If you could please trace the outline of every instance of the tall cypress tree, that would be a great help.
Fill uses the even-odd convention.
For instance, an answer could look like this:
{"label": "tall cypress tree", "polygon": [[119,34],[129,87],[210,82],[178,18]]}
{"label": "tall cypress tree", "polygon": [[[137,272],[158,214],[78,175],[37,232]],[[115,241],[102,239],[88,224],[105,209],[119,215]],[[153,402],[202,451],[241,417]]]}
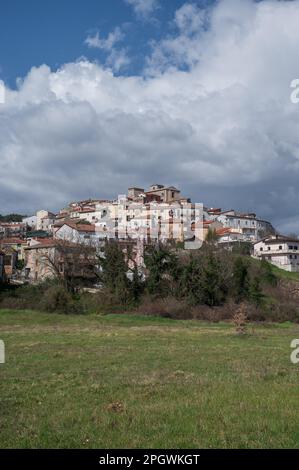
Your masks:
{"label": "tall cypress tree", "polygon": [[249,294],[250,278],[249,274],[248,265],[246,261],[242,257],[238,257],[234,263],[233,272],[233,291],[236,302],[238,303],[248,298]]}

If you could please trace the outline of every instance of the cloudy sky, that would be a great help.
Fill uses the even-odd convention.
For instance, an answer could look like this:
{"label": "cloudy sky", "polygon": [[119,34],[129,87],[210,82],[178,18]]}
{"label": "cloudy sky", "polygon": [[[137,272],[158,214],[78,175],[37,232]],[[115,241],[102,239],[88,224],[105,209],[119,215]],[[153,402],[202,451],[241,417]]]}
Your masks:
{"label": "cloudy sky", "polygon": [[174,184],[195,201],[211,206],[254,211],[264,218],[269,219],[283,232],[299,232],[299,106],[290,101],[292,79],[299,78],[299,0],[288,1],[268,0],[192,0],[53,0],[49,2],[14,0],[2,0],[0,20],[0,78],[5,84],[5,102],[0,105],[0,213],[15,211],[29,214],[38,208],[58,209],[71,200],[90,197],[112,197],[126,192],[128,185],[147,186],[153,183]]}

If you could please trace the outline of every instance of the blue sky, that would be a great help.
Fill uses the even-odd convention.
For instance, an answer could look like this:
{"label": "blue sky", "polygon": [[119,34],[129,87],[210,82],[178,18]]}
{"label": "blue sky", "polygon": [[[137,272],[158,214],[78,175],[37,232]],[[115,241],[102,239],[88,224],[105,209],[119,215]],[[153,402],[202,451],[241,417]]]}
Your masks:
{"label": "blue sky", "polygon": [[41,208],[57,211],[70,201],[90,197],[111,198],[124,193],[131,186],[147,187],[154,182],[174,185],[180,188],[185,196],[209,206],[252,211],[271,221],[284,233],[299,232],[299,106],[290,101],[290,82],[299,77],[298,45],[299,41],[299,0],[288,1],[270,0],[108,0],[1,0],[0,23],[0,80],[4,81],[5,93],[0,95],[0,213],[19,212],[30,214]]}
{"label": "blue sky", "polygon": [[[90,49],[84,42],[88,34],[94,34],[98,31],[101,37],[105,37],[116,27],[122,27],[125,31],[124,45],[129,48],[131,62],[129,66],[120,72],[126,75],[142,73],[144,55],[149,52],[149,41],[159,39],[168,31],[173,31],[171,21],[176,10],[185,3],[184,0],[163,0],[150,16],[143,18],[136,16],[132,7],[123,0],[60,0],[43,1],[39,0],[1,0],[0,29],[0,77],[13,88],[17,77],[24,77],[32,66],[38,66],[45,63],[55,70],[66,62],[71,62],[83,56],[91,60],[105,61],[106,53],[97,49]],[[200,0],[193,2],[203,6],[213,2],[213,0]]]}

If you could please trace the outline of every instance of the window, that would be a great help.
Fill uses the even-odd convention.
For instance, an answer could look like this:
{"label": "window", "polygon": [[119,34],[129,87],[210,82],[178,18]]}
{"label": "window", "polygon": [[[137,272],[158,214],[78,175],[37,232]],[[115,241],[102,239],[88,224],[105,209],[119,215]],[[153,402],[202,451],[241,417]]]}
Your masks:
{"label": "window", "polygon": [[263,251],[263,247],[262,248],[261,246],[260,251]]}
{"label": "window", "polygon": [[279,249],[280,250],[282,250],[282,246],[280,244]]}
{"label": "window", "polygon": [[289,251],[290,250],[293,250],[293,246],[288,246]]}
{"label": "window", "polygon": [[268,247],[268,251],[272,250],[271,249],[271,247]]}

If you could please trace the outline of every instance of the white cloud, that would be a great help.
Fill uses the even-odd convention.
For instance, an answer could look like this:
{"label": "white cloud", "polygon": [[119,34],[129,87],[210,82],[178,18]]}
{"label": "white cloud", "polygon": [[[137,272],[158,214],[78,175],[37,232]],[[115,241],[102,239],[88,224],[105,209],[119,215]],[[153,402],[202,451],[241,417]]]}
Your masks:
{"label": "white cloud", "polygon": [[124,48],[117,50],[118,49],[113,49],[107,58],[106,63],[107,66],[112,68],[113,71],[118,72],[128,67],[131,61],[128,52],[126,48]]}
{"label": "white cloud", "polygon": [[[156,180],[180,186],[185,194],[199,202],[256,211],[260,215],[271,219],[290,232],[298,228],[299,169],[299,106],[290,102],[290,82],[299,76],[298,50],[299,36],[299,1],[288,2],[266,1],[257,3],[249,0],[222,0],[216,7],[204,13],[194,6],[186,6],[175,15],[177,32],[154,46],[160,54],[160,62],[151,61],[152,77],[114,76],[111,70],[87,61],[67,64],[55,72],[44,66],[32,69],[16,91],[6,90],[6,103],[0,106],[0,192],[2,211],[19,209],[28,212],[30,208],[43,206],[55,209],[72,199],[91,196],[108,197],[124,192],[129,185],[147,185]],[[186,67],[186,71],[178,70],[183,62]]]}
{"label": "white cloud", "polygon": [[186,34],[190,34],[197,33],[201,30],[204,24],[205,17],[206,15],[205,10],[201,9],[196,5],[191,3],[185,3],[181,8],[176,11],[175,16],[175,21],[174,19],[176,25],[182,33]]}
{"label": "white cloud", "polygon": [[94,36],[88,36],[85,42],[90,48],[100,49],[107,53],[106,66],[111,68],[113,71],[118,72],[126,67],[130,64],[130,60],[127,48],[119,48],[115,47],[118,43],[124,40],[125,36],[123,32],[120,27],[116,27],[113,31],[108,34],[107,38],[100,38],[98,31]]}
{"label": "white cloud", "polygon": [[152,15],[153,11],[157,9],[159,5],[159,1],[157,0],[125,0],[125,2],[133,8],[136,15],[142,18],[147,18],[151,13]]}
{"label": "white cloud", "polygon": [[105,51],[109,51],[114,48],[115,45],[124,39],[124,33],[122,32],[120,27],[116,27],[113,31],[108,34],[107,38],[100,38],[99,33],[98,31],[93,37],[89,35],[85,41],[85,42],[89,47],[101,49]]}

